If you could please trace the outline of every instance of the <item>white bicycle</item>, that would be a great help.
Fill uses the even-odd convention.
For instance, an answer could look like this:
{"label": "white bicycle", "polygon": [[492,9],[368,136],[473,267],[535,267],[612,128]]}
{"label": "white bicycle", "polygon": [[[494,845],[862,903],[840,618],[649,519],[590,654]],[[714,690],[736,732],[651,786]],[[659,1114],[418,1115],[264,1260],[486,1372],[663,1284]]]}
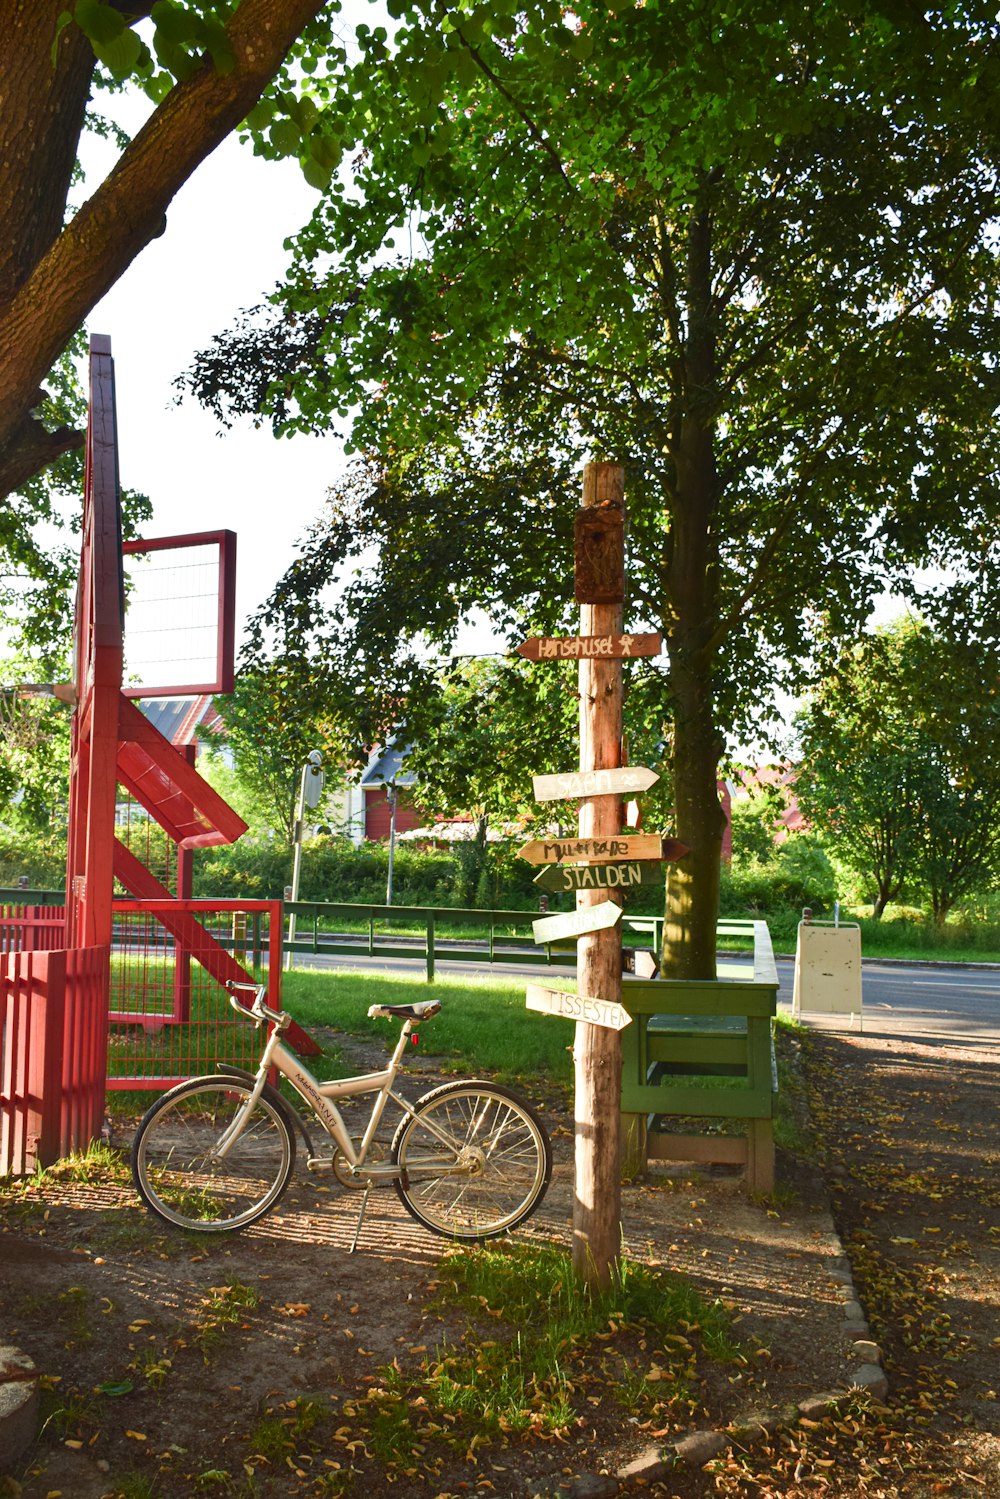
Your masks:
{"label": "white bicycle", "polygon": [[[131,1158],[134,1183],[146,1207],[169,1225],[198,1232],[239,1231],[254,1223],[276,1206],[294,1170],[297,1136],[304,1138],[309,1171],[331,1172],[343,1186],[365,1189],[351,1251],[357,1244],[371,1187],[392,1184],[409,1214],[429,1230],[456,1240],[481,1241],[510,1232],[536,1210],[545,1195],[551,1175],[551,1150],[546,1130],[531,1106],[505,1087],[482,1081],[455,1081],[436,1088],[411,1104],[393,1090],[411,1032],[440,1012],[440,1001],[371,1006],[369,1015],[400,1020],[403,1028],[384,1070],[322,1083],[281,1042],[292,1017],[266,1006],[264,986],[229,983],[230,1001],[239,1014],[270,1030],[256,1073],[220,1064],[216,1074],[183,1081],[152,1104],[137,1128]],[[272,1068],[287,1079],[321,1125],[330,1148],[317,1152],[302,1117],[267,1079]],[[370,1115],[361,1137],[351,1137],[336,1100],[374,1094]],[[385,1159],[377,1159],[376,1131],[390,1099],[403,1113]],[[239,1003],[237,991],[250,990],[255,997],[249,1006]]]}

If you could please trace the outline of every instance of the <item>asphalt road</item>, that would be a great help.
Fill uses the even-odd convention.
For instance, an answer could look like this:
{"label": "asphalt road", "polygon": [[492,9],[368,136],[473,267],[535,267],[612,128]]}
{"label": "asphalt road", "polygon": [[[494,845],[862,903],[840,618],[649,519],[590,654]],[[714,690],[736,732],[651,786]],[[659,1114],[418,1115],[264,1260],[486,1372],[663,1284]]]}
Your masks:
{"label": "asphalt road", "polygon": [[[1000,970],[974,965],[948,965],[940,964],[891,965],[872,962],[862,965],[863,1023],[865,1032],[898,1039],[915,1039],[928,1043],[1000,1049]],[[782,966],[782,996],[790,1003],[792,963]]]}
{"label": "asphalt road", "polygon": [[[863,1031],[898,1039],[1000,1050],[1000,969],[968,965],[880,963],[866,960],[862,968]],[[572,977],[573,968],[530,965],[495,965],[452,962],[438,954],[435,971],[442,976],[467,978],[489,976],[515,982],[530,980],[535,982]],[[382,972],[410,979],[422,978],[423,964],[412,959],[317,956],[298,955],[295,967]],[[777,965],[781,982],[779,1008],[791,1010],[794,965],[791,959],[779,959]],[[805,1021],[820,1028],[851,1029],[850,1016],[829,1019],[808,1015]]]}

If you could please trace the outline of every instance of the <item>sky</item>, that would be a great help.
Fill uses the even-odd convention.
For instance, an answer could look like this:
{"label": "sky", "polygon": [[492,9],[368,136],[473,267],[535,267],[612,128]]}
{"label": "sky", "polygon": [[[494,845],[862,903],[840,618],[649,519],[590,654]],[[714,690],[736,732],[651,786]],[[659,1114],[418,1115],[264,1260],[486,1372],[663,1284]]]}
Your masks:
{"label": "sky", "polygon": [[[255,430],[248,421],[227,432],[190,397],[178,406],[173,383],[213,334],[227,329],[240,309],[257,304],[281,276],[288,260],[282,240],[305,222],[317,197],[293,162],[267,163],[230,137],[205,161],[172,201],[165,234],[148,246],[86,320],[89,333],[109,334],[115,363],[121,482],[150,496],[154,517],[143,530],[149,537],[227,528],[238,534],[237,617],[241,622],[265,597],[295,555],[297,540],[321,510],[325,492],[344,460],[340,442],[334,437],[275,440],[268,427]],[[87,171],[105,172],[114,154],[99,144],[86,156]],[[139,119],[122,100],[116,111],[133,130]]]}

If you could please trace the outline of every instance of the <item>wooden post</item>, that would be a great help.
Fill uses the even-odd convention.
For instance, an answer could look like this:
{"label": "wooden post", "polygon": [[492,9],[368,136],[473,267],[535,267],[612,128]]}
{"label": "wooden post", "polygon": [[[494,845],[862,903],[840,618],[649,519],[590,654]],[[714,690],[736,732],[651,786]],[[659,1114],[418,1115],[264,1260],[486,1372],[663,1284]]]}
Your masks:
{"label": "wooden post", "polygon": [[[580,1022],[575,1031],[575,1182],[572,1262],[577,1277],[595,1288],[606,1289],[620,1274],[620,1150],[621,1044],[617,1030]],[[624,554],[624,470],[611,462],[586,464],[583,479],[583,508],[576,517],[576,596],[581,605],[580,635],[612,635],[623,630]],[[621,660],[590,657],[579,662],[580,718],[580,771],[620,767],[623,693]],[[582,936],[578,943],[578,994],[617,1003],[621,998],[621,925]],[[579,836],[596,837],[621,833],[621,796],[602,795],[580,800]],[[578,890],[577,909],[615,898],[609,890]]]}

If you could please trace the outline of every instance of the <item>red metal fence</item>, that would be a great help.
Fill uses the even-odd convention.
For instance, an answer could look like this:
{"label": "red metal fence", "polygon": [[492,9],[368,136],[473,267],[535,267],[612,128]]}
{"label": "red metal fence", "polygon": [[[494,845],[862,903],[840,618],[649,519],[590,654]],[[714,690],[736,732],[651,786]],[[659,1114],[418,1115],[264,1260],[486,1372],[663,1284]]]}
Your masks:
{"label": "red metal fence", "polygon": [[107,1037],[106,998],[109,949],[96,948],[9,952],[0,959],[0,1173],[23,1175],[85,1145],[99,1134],[103,1120]]}
{"label": "red metal fence", "polygon": [[219,1061],[255,1068],[262,1043],[256,1030],[233,1012],[225,985],[229,980],[266,982],[270,1004],[280,1008],[282,913],[281,902],[144,900],[114,901],[112,947],[65,948],[62,906],[0,907],[0,1173],[23,1175],[89,1143],[101,1132],[106,1090],[163,1090],[183,1078],[214,1070]]}
{"label": "red metal fence", "polygon": [[115,900],[111,972],[107,1087],[112,1090],[163,1089],[186,1077],[212,1071],[219,1061],[255,1069],[262,1045],[257,1031],[233,1012],[224,985],[228,980],[267,982],[269,1003],[280,1008],[282,921],[281,902],[251,901]]}
{"label": "red metal fence", "polygon": [[0,909],[0,953],[25,952],[58,949],[65,945],[65,908],[60,905],[26,906],[2,905]]}

